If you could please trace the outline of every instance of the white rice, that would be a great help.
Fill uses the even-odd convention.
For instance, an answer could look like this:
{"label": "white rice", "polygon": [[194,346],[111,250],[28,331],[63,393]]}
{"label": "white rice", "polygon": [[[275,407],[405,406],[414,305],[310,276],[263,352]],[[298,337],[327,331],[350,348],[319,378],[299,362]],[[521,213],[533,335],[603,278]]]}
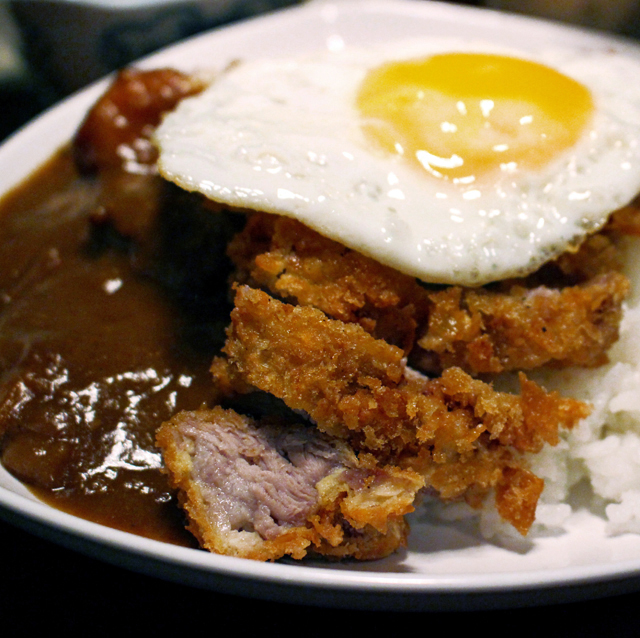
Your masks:
{"label": "white rice", "polygon": [[[632,293],[625,306],[619,340],[609,352],[610,363],[597,369],[581,370],[574,369],[546,373],[536,378],[548,389],[589,402],[593,407],[592,413],[572,431],[563,433],[561,444],[556,447],[548,447],[540,454],[532,458],[532,470],[545,480],[545,487],[537,515],[538,524],[546,527],[561,524],[557,519],[557,505],[562,504],[567,517],[576,506],[572,501],[572,490],[580,483],[588,485],[590,497],[585,504],[595,511],[604,508],[608,533],[640,532],[640,247],[636,241],[630,240],[622,247],[625,251],[626,273],[632,281]],[[547,519],[552,511],[555,521]]]}
{"label": "white rice", "polygon": [[[529,535],[534,536],[563,528],[570,516],[580,508],[585,508],[605,518],[607,534],[614,535],[627,532],[640,533],[640,242],[631,239],[621,246],[625,254],[626,273],[632,283],[632,292],[625,305],[619,340],[609,352],[610,364],[594,369],[571,369],[540,372],[527,375],[549,390],[558,390],[562,395],[588,401],[593,407],[592,413],[570,432],[563,432],[560,444],[555,447],[547,446],[541,453],[530,457],[532,471],[545,480],[545,488],[537,508],[536,521]],[[481,534],[486,538],[498,536],[518,536],[517,532],[501,520],[491,503],[480,512],[479,525]],[[462,504],[436,506],[438,519],[457,520],[479,515]]]}

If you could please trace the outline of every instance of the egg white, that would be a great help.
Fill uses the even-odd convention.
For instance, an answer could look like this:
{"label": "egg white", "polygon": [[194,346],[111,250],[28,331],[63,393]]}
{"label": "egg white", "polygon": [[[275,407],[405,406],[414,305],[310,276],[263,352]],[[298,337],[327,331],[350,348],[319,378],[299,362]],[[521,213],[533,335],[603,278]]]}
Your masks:
{"label": "egg white", "polygon": [[551,66],[584,84],[593,94],[596,110],[591,127],[574,147],[537,171],[502,171],[491,183],[456,185],[423,174],[400,158],[375,149],[364,136],[355,104],[357,91],[368,70],[393,59],[401,60],[448,50],[496,51],[491,47],[432,39],[424,41],[320,53],[295,59],[252,61],[240,64],[220,76],[203,94],[185,100],[165,118],[154,137],[160,151],[159,168],[162,175],[182,187],[228,205],[295,217],[324,235],[425,282],[474,286],[531,272],[603,225],[612,211],[628,203],[640,190],[640,90],[636,88],[640,62],[611,51],[547,51],[520,55]]}

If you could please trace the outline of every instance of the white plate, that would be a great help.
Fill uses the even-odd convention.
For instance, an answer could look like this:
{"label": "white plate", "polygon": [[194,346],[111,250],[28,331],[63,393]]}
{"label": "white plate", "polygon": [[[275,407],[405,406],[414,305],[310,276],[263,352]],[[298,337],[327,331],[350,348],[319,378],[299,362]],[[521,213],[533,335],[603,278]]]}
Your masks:
{"label": "white plate", "polygon": [[[386,609],[462,609],[556,602],[640,588],[640,535],[605,536],[603,521],[588,513],[575,515],[566,534],[538,539],[512,548],[490,544],[457,525],[434,526],[418,522],[413,525],[408,551],[372,563],[332,565],[252,562],[169,545],[117,531],[70,516],[40,503],[18,482],[0,468],[0,515],[54,540],[121,565],[169,579],[216,590],[278,600],[347,607]],[[328,47],[434,34],[478,37],[524,48],[555,44],[606,48],[613,44],[633,56],[640,56],[635,45],[584,31],[490,11],[424,1],[400,0],[318,1],[219,30],[172,47],[143,61],[142,67],[169,65],[189,71],[205,66],[220,67],[237,57],[276,56]],[[10,139],[0,150],[0,193],[19,183],[60,145],[69,140],[84,113],[105,87],[104,81],[63,102]]]}

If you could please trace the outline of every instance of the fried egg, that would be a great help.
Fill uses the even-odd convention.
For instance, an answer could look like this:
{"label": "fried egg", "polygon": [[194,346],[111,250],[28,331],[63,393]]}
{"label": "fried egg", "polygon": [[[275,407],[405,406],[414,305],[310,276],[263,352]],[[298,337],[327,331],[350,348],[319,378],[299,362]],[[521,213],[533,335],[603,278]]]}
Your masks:
{"label": "fried egg", "polygon": [[184,100],[156,130],[160,174],[178,185],[226,205],[293,217],[324,235],[424,282],[473,286],[530,273],[560,253],[578,246],[586,235],[599,229],[614,210],[628,203],[640,190],[640,118],[639,61],[609,50],[543,50],[535,54],[434,38],[422,41],[318,53],[295,58],[246,61],[221,74],[202,94]]}

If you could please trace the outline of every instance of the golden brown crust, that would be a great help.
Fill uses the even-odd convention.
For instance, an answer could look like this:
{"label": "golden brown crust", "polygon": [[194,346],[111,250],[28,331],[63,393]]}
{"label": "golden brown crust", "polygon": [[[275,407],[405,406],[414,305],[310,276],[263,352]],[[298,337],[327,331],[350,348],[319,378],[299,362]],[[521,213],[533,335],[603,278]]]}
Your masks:
{"label": "golden brown crust", "polygon": [[450,287],[440,292],[429,294],[433,304],[426,332],[417,341],[423,349],[437,354],[440,368],[458,366],[476,373],[496,373],[508,370],[529,370],[545,365],[594,367],[606,362],[606,352],[617,339],[619,323],[622,315],[622,304],[629,291],[629,281],[621,274],[613,272],[590,279],[586,284],[555,290],[545,287],[531,289],[515,286],[506,293]]}
{"label": "golden brown crust", "polygon": [[563,366],[596,366],[606,362],[606,351],[617,338],[622,302],[628,293],[629,281],[615,270],[619,267],[616,245],[606,233],[590,236],[576,252],[566,254],[527,279],[479,289],[455,287],[426,287],[415,280],[322,236],[292,219],[259,213],[251,216],[245,229],[230,244],[229,253],[236,266],[236,281],[265,289],[279,298],[319,309],[330,317],[361,326],[368,332],[411,353],[412,363],[426,372],[439,373],[447,367],[457,366],[474,375],[515,370],[529,370],[546,365]]}
{"label": "golden brown crust", "polygon": [[[445,451],[453,446],[459,452],[465,451],[480,435],[474,428],[481,421],[483,429],[497,439],[509,432],[509,443],[521,451],[537,451],[538,444],[512,433],[524,431],[523,403],[520,397],[494,391],[489,384],[473,379],[459,368],[451,368],[435,379],[408,374],[401,350],[371,336],[358,326],[330,319],[316,309],[285,304],[260,291],[242,285],[237,290],[231,325],[224,351],[232,368],[231,375],[236,375],[249,384],[283,399],[292,408],[306,411],[322,429],[356,442],[360,448],[397,454],[425,441],[433,441],[436,450]],[[557,410],[560,404],[574,406],[575,411],[567,421],[575,421],[585,415],[583,403],[565,399],[548,411]],[[454,408],[462,405],[466,409],[458,413]],[[527,380],[525,389],[536,385]]]}
{"label": "golden brown crust", "polygon": [[[480,289],[430,288],[324,238],[293,220],[262,214],[252,214],[245,229],[228,248],[236,267],[236,280],[268,290],[288,304],[248,285],[237,285],[235,304],[223,356],[213,362],[212,371],[220,396],[248,393],[258,389],[282,400],[289,408],[307,413],[320,430],[342,440],[382,464],[413,470],[444,500],[461,498],[478,507],[493,489],[499,514],[524,535],[532,524],[544,482],[527,469],[523,454],[539,452],[545,444],[556,445],[560,428],[571,428],[590,411],[586,404],[549,393],[520,373],[520,395],[502,393],[468,374],[491,373],[550,365],[599,365],[617,334],[622,302],[628,291],[628,281],[615,271],[599,273],[613,264],[618,254],[606,235],[595,236],[579,251],[525,281]],[[308,542],[324,554],[362,556],[362,550],[345,549],[344,539],[336,546],[334,510],[309,520],[317,536]],[[406,368],[406,355],[411,352],[412,361],[426,360],[425,368],[440,371],[440,377],[428,379]],[[538,284],[538,278],[547,279],[552,269],[560,273],[558,281],[581,281],[578,285],[555,288]]]}
{"label": "golden brown crust", "polygon": [[526,534],[535,520],[536,505],[544,486],[544,481],[529,471],[523,468],[507,468],[498,483],[496,489],[496,509],[503,519],[508,521],[522,534]]}
{"label": "golden brown crust", "polygon": [[238,282],[264,288],[281,299],[294,300],[298,305],[317,307],[330,317],[351,323],[358,323],[369,332],[407,351],[413,346],[416,328],[425,322],[428,302],[425,289],[412,278],[322,236],[293,219],[265,214],[255,214],[249,218],[246,228],[230,243],[228,251],[237,269],[236,277]]}
{"label": "golden brown crust", "polygon": [[[522,375],[522,396],[496,392],[490,385],[471,377],[459,368],[449,368],[440,378],[430,379],[407,372],[401,350],[371,336],[359,326],[330,319],[316,309],[285,304],[260,291],[242,285],[237,291],[232,321],[224,351],[228,360],[218,359],[214,366],[214,375],[220,374],[226,386],[244,392],[252,386],[281,398],[290,408],[306,412],[322,431],[346,440],[357,450],[367,451],[385,463],[393,463],[416,470],[446,499],[469,495],[471,499],[497,485],[509,486],[510,478],[521,481],[522,473],[510,471],[521,467],[521,453],[538,451],[544,443],[556,443],[559,427],[571,427],[590,412],[583,403],[548,393]],[[528,517],[504,506],[502,510],[523,528]],[[523,500],[521,509],[536,506]]]}

